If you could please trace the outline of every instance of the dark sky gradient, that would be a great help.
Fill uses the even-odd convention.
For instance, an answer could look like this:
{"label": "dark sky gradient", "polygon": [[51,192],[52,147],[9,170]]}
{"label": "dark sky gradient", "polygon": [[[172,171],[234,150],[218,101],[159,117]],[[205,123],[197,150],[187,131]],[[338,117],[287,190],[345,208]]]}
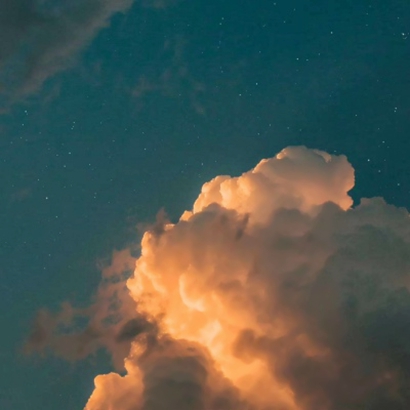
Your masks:
{"label": "dark sky gradient", "polygon": [[[309,1],[191,0],[167,2],[136,2],[129,8],[108,8],[104,18],[89,18],[97,22],[93,33],[81,28],[82,20],[76,19],[75,32],[82,33],[84,43],[73,47],[70,34],[63,44],[53,36],[37,39],[23,33],[35,19],[0,19],[0,33],[21,33],[21,44],[12,44],[0,58],[0,78],[2,85],[0,127],[0,244],[0,305],[3,333],[0,354],[0,409],[5,410],[69,410],[83,407],[92,390],[94,374],[110,369],[105,355],[72,365],[56,359],[27,358],[19,353],[35,313],[40,306],[57,307],[62,300],[86,301],[100,279],[96,261],[137,239],[136,223],[151,221],[163,206],[173,219],[192,204],[203,183],[218,174],[238,174],[252,168],[261,158],[273,156],[284,147],[298,144],[347,155],[356,170],[354,198],[379,196],[396,205],[410,208],[409,162],[410,142],[410,4],[406,1]],[[30,64],[51,48],[67,50],[57,65],[54,60],[37,69],[46,81],[34,87],[27,73]],[[41,17],[40,0],[19,1],[18,17],[32,9]],[[67,1],[47,1],[47,7],[55,6],[60,20],[71,11]],[[90,6],[111,3],[86,0]],[[105,17],[111,24],[102,29]],[[46,27],[38,23],[35,33]]]}

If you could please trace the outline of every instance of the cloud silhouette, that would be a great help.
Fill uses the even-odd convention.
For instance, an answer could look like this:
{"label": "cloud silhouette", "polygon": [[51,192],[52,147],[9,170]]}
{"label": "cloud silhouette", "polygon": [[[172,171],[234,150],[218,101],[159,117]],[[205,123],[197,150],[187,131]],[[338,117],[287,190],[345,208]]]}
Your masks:
{"label": "cloud silhouette", "polygon": [[0,5],[0,78],[3,84],[3,92],[10,98],[20,98],[33,93],[40,89],[46,80],[62,70],[72,65],[78,55],[95,37],[100,30],[109,25],[110,19],[115,13],[128,11],[134,0],[91,0],[83,1],[13,0],[3,0]]}

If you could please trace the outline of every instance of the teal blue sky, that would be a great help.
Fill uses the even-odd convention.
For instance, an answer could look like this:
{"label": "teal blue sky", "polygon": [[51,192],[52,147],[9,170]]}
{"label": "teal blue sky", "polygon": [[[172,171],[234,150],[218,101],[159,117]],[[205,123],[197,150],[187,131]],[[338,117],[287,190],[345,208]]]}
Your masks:
{"label": "teal blue sky", "polygon": [[291,1],[245,0],[125,1],[93,0],[75,1],[5,0],[0,7],[0,176],[0,249],[1,263],[0,306],[5,330],[0,351],[0,408],[5,410],[66,409],[82,408],[93,388],[92,381],[96,372],[109,370],[109,362],[103,354],[87,361],[70,364],[56,358],[26,358],[20,351],[36,311],[42,306],[57,307],[62,300],[87,301],[100,280],[96,261],[137,240],[136,224],[154,220],[157,211],[164,207],[173,220],[192,204],[203,183],[219,174],[237,175],[253,167],[261,158],[271,157],[287,145],[299,145],[347,155],[357,172],[353,198],[380,196],[398,206],[410,207],[410,160],[410,80],[408,66],[410,55],[410,4],[405,1]]}

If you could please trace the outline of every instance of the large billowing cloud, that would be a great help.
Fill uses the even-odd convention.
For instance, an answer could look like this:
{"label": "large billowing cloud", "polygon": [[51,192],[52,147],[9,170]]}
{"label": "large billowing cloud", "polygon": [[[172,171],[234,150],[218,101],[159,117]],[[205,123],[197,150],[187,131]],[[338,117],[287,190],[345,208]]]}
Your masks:
{"label": "large billowing cloud", "polygon": [[[271,159],[261,161],[254,169],[236,178],[220,176],[205,184],[192,210],[185,212],[176,224],[164,223],[163,229],[147,230],[142,240],[141,256],[136,260],[134,274],[127,280],[127,289],[134,302],[130,317],[145,318],[138,331],[116,330],[127,335],[129,351],[125,360],[126,376],[113,373],[96,377],[94,391],[86,406],[87,410],[344,410],[404,410],[410,408],[410,224],[408,211],[387,204],[380,198],[362,200],[361,204],[353,208],[348,192],[354,186],[354,171],[344,156],[335,156],[301,147],[290,147]],[[109,348],[114,351],[117,345],[112,343]]]}

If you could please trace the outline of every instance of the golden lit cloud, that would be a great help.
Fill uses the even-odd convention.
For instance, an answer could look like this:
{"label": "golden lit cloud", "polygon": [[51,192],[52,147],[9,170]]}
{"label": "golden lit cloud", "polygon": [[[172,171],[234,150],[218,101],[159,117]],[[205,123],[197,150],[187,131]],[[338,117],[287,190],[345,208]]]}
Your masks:
{"label": "golden lit cloud", "polygon": [[268,410],[407,409],[410,405],[410,225],[408,211],[385,204],[381,199],[366,199],[353,209],[348,192],[354,185],[354,171],[345,156],[336,156],[302,147],[289,147],[273,158],[261,161],[254,169],[238,177],[220,176],[205,184],[191,211],[185,211],[176,224],[163,222],[162,229],[149,230],[143,235],[140,257],[134,261],[134,272],[127,281],[123,297],[128,307],[114,339],[105,338],[105,345],[114,355],[122,336],[128,341],[127,350],[116,357],[125,357],[126,376],[113,373],[96,377],[94,391],[86,406],[86,410]]}

